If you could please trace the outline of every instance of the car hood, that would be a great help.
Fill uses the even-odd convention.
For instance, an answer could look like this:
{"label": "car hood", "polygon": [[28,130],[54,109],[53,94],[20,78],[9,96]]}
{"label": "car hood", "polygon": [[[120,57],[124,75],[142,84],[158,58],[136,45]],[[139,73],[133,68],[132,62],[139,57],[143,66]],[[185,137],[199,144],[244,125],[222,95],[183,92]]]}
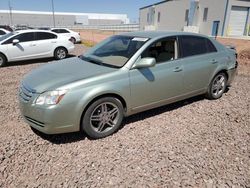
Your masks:
{"label": "car hood", "polygon": [[53,90],[64,85],[77,81],[85,79],[104,74],[112,72],[117,70],[117,69],[104,66],[91,63],[83,60],[77,57],[74,57],[47,64],[32,71],[25,76],[22,82],[23,85],[37,93],[41,93],[46,91]]}

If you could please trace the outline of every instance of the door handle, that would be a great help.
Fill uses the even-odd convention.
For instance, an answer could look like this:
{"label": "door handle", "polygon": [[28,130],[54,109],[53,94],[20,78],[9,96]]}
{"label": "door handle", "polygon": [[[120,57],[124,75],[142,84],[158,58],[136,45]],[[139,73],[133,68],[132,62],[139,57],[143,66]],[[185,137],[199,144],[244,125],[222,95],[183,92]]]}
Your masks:
{"label": "door handle", "polygon": [[36,46],[36,44],[32,44],[29,46]]}
{"label": "door handle", "polygon": [[52,41],[51,43],[58,43],[56,41]]}
{"label": "door handle", "polygon": [[172,71],[177,72],[181,72],[182,70],[182,68],[178,67],[177,67]]}
{"label": "door handle", "polygon": [[218,61],[214,59],[210,62],[213,64],[219,63],[218,62]]}

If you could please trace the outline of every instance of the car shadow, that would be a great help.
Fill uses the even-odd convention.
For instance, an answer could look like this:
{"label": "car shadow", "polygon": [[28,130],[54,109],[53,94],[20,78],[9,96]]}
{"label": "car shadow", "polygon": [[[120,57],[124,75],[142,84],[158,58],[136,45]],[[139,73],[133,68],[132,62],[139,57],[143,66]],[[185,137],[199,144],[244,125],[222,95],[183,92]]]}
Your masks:
{"label": "car shadow", "polygon": [[43,139],[48,141],[54,144],[64,144],[77,142],[83,140],[84,140],[88,137],[82,132],[75,132],[71,133],[57,134],[51,135],[45,134],[31,127],[31,129],[35,134]]}
{"label": "car shadow", "polygon": [[[174,103],[157,108],[142,112],[125,118],[120,128],[119,129],[117,134],[119,134],[119,130],[123,128],[128,124],[143,120],[169,111],[172,111],[190,104],[200,101],[205,100],[204,94],[199,96],[193,97],[185,100]],[[54,144],[64,144],[76,142],[87,139],[93,140],[84,133],[82,132],[66,133],[64,134],[48,135],[40,132],[32,128],[33,132],[40,137]]]}
{"label": "car shadow", "polygon": [[205,96],[204,95],[201,95],[197,96],[187,99],[173,103],[163,106],[149,110],[133,115],[128,117],[124,119],[122,126],[121,124],[121,129],[128,124],[143,120],[154,116],[162,114],[168,112],[173,111],[177,109],[191,104],[199,101],[206,100]]}
{"label": "car shadow", "polygon": [[[51,58],[43,58],[30,60],[20,61],[11,62],[7,63],[8,64],[4,67],[22,66],[32,64],[36,64],[47,63],[51,61],[56,61],[53,57]],[[67,59],[68,58],[75,57],[75,55],[69,55],[65,58]]]}

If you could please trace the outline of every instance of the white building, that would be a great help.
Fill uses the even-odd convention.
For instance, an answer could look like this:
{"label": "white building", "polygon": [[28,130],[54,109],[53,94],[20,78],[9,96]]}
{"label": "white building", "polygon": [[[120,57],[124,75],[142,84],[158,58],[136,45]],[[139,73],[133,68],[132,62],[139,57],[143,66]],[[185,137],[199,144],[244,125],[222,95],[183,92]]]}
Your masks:
{"label": "white building", "polygon": [[207,35],[232,36],[248,36],[250,29],[250,0],[167,0],[144,7],[140,8],[140,30],[174,30],[181,31],[185,30],[197,32]]}
{"label": "white building", "polygon": [[[85,26],[88,25],[92,26],[97,25],[112,25],[127,24],[129,23],[129,19],[127,15],[125,14],[110,14],[88,13],[75,13],[59,12],[55,12],[55,23],[56,27],[64,26],[71,27],[69,26],[81,25]],[[25,11],[13,10],[11,15],[9,10],[0,10],[0,24],[3,25],[26,25],[32,27],[49,27],[53,26],[53,16],[52,12],[29,11]]]}

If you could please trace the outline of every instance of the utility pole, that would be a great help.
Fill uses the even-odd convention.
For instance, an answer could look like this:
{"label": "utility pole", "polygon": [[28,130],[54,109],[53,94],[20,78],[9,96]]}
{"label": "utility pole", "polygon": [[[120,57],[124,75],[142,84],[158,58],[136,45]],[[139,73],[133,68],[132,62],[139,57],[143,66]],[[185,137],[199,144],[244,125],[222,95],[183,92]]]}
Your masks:
{"label": "utility pole", "polygon": [[9,5],[9,9],[10,19],[10,26],[14,26],[12,25],[13,23],[12,13],[12,9],[11,5],[10,0],[8,1]]}
{"label": "utility pole", "polygon": [[53,25],[55,28],[55,20],[54,7],[54,0],[51,0],[52,4],[52,8],[53,18]]}

